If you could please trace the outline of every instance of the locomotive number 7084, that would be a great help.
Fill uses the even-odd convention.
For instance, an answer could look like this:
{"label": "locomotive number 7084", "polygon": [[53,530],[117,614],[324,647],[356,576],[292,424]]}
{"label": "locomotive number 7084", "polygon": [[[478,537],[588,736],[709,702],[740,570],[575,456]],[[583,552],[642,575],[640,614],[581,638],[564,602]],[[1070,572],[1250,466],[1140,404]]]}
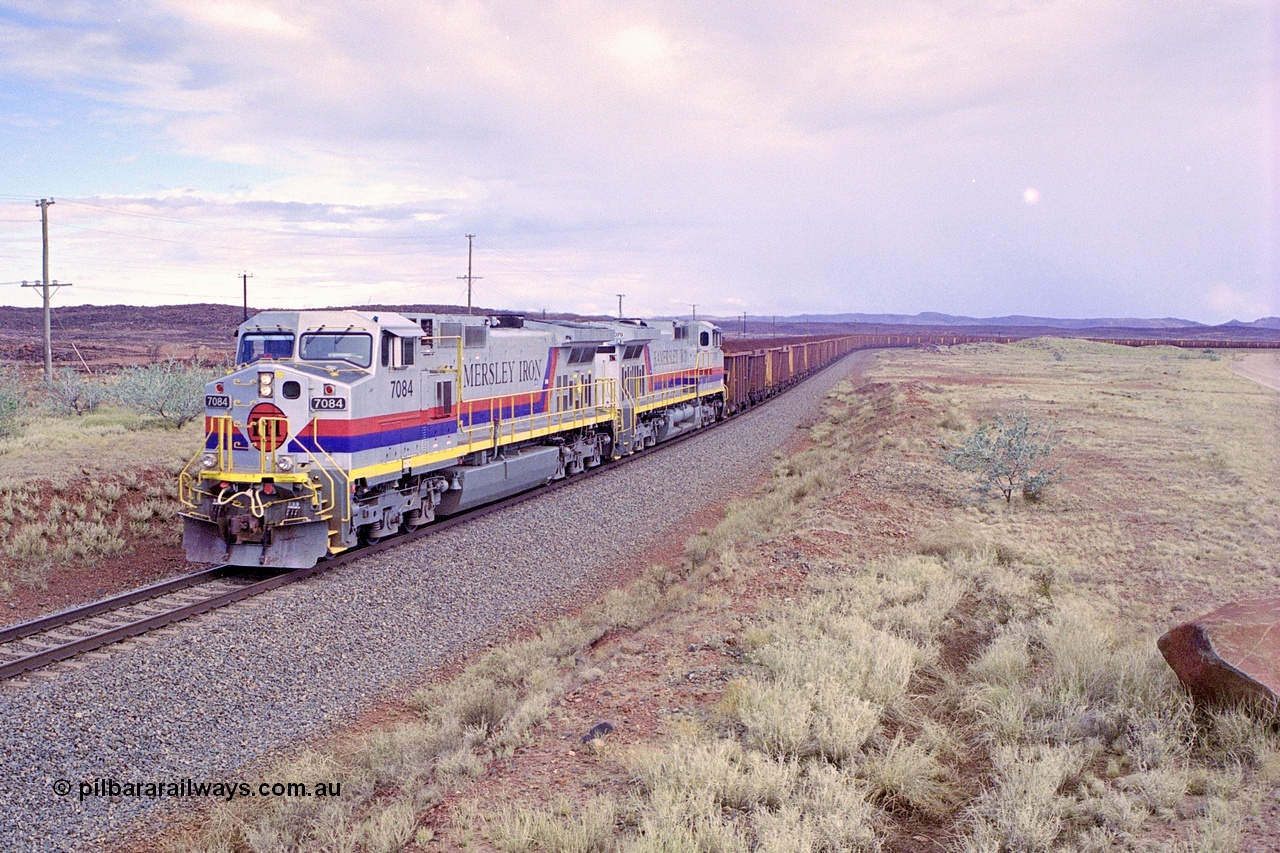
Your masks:
{"label": "locomotive number 7084", "polygon": [[413,380],[392,380],[391,385],[391,395],[393,399],[404,398],[409,398],[413,396]]}

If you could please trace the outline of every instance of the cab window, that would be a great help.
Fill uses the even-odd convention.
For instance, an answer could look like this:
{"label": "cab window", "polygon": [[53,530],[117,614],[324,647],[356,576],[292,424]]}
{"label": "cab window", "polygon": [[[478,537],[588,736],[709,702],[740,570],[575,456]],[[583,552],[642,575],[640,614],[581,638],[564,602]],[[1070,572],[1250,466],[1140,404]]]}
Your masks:
{"label": "cab window", "polygon": [[262,359],[285,360],[292,358],[293,353],[294,335],[286,333],[246,333],[241,338],[237,359],[237,364],[248,364]]}
{"label": "cab window", "polygon": [[410,337],[399,337],[390,332],[383,331],[381,335],[380,342],[380,366],[398,368],[412,366],[416,359],[416,347],[417,339]]}
{"label": "cab window", "polygon": [[372,364],[372,336],[366,333],[354,333],[342,332],[338,333],[316,332],[302,335],[300,345],[300,357],[305,360],[320,361],[340,361],[350,363],[358,367],[367,368]]}

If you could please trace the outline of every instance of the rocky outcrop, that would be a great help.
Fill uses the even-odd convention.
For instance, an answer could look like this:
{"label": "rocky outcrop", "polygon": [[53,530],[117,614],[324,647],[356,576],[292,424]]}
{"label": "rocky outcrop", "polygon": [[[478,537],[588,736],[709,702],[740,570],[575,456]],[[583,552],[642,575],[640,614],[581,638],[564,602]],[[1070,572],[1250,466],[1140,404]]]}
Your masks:
{"label": "rocky outcrop", "polygon": [[1158,639],[1157,646],[1167,662],[1190,692],[1197,704],[1222,706],[1246,703],[1274,714],[1280,706],[1280,597],[1231,603],[1192,621],[1176,626]]}

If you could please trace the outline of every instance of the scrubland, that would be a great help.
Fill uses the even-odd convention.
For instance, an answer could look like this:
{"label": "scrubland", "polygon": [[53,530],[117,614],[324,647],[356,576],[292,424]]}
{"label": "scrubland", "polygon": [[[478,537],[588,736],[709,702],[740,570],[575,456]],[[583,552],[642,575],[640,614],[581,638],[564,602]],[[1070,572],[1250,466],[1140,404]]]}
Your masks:
{"label": "scrubland", "polygon": [[53,583],[58,604],[74,603],[77,589],[84,599],[109,582],[103,574],[121,574],[115,567],[104,568],[104,563],[139,551],[149,552],[141,561],[154,561],[157,547],[176,555],[180,529],[175,520],[177,508],[177,473],[201,443],[201,425],[189,424],[181,429],[167,428],[127,410],[105,407],[77,418],[33,412],[25,416],[21,432],[0,439],[0,598],[40,597]]}
{"label": "scrubland", "polygon": [[[681,559],[653,566],[630,584],[532,636],[495,648],[366,724],[270,769],[263,778],[343,781],[341,799],[246,800],[223,805],[142,847],[171,850],[926,851],[1215,851],[1270,849],[1280,828],[1280,739],[1271,723],[1242,712],[1195,710],[1155,649],[1155,637],[1174,624],[1232,599],[1276,593],[1280,396],[1229,372],[1230,354],[1043,339],[1014,344],[882,352],[868,373],[838,386],[799,447],[780,457],[760,491],[728,505],[721,523],[691,538]],[[1054,426],[1066,479],[1037,502],[974,501],[941,456],[981,419],[1015,408]],[[592,727],[607,719],[614,730],[591,738]]]}

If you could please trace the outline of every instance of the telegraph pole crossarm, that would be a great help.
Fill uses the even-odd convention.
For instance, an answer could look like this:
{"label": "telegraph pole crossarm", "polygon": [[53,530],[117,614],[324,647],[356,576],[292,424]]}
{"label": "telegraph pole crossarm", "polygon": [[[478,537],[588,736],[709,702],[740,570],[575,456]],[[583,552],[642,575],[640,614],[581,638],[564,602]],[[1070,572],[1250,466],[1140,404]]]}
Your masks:
{"label": "telegraph pole crossarm", "polygon": [[46,280],[29,282],[24,280],[20,286],[25,287],[37,287],[42,289],[44,312],[44,376],[46,382],[52,382],[52,354],[51,331],[51,297],[59,288],[73,286],[71,282],[50,281]]}

